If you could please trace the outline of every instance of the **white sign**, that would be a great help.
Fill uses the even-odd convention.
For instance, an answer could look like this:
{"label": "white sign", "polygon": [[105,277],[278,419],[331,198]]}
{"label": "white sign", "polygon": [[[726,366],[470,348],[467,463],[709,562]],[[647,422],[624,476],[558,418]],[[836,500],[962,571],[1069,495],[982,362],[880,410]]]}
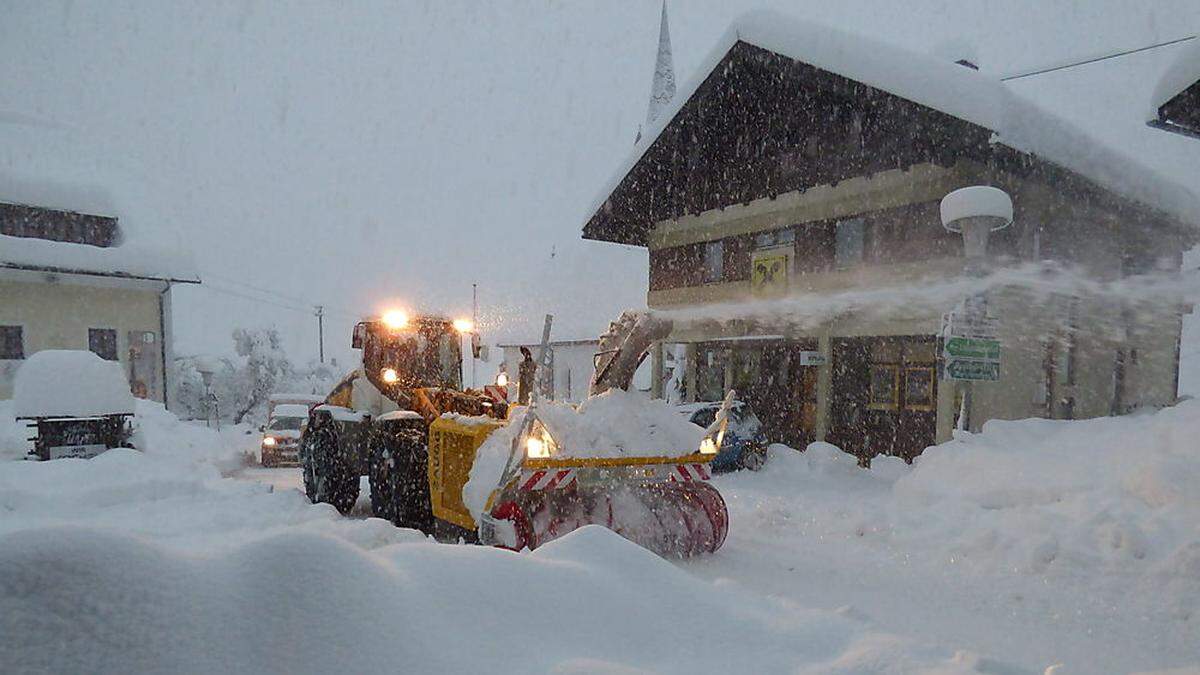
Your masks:
{"label": "white sign", "polygon": [[810,351],[806,350],[799,352],[799,360],[801,366],[822,366],[827,365],[828,359],[824,353],[817,351]]}

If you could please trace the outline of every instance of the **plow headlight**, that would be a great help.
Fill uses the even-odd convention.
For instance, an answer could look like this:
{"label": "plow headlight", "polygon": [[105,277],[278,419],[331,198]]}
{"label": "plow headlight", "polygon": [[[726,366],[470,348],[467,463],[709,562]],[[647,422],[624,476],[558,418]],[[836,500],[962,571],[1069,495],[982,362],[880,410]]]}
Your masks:
{"label": "plow headlight", "polygon": [[557,444],[540,420],[535,420],[529,429],[524,441],[524,450],[527,458],[534,459],[544,459],[552,457],[557,451]]}
{"label": "plow headlight", "polygon": [[407,327],[409,320],[407,314],[400,310],[389,310],[382,315],[382,320],[386,327],[392,330],[399,330]]}
{"label": "plow headlight", "polygon": [[381,379],[388,384],[393,384],[397,382],[399,378],[397,371],[391,368],[386,368],[381,371]]}
{"label": "plow headlight", "polygon": [[500,387],[506,387],[508,384],[508,377],[506,372],[500,372],[496,378],[496,385]]}
{"label": "plow headlight", "polygon": [[712,437],[705,437],[702,441],[699,448],[700,453],[705,454],[717,454],[719,446]]}
{"label": "plow headlight", "polygon": [[263,447],[271,447],[275,446],[277,442],[274,437],[267,436],[263,438],[262,443]]}
{"label": "plow headlight", "polygon": [[528,458],[548,458],[550,454],[548,445],[542,438],[531,437],[526,440],[526,453]]}
{"label": "plow headlight", "polygon": [[453,325],[454,329],[461,333],[469,333],[473,332],[475,327],[474,322],[469,319],[463,318],[453,320]]}

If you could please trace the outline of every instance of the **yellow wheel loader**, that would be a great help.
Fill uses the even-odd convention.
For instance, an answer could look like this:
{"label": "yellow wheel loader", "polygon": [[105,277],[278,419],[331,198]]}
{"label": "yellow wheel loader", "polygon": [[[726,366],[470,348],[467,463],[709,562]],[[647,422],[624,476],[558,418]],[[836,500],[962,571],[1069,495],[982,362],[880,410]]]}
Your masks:
{"label": "yellow wheel loader", "polygon": [[[581,526],[598,523],[662,555],[682,557],[715,551],[724,541],[729,523],[724,501],[708,481],[708,467],[725,431],[727,404],[696,446],[662,448],[662,452],[589,456],[588,448],[564,446],[561,425],[571,415],[548,419],[549,405],[509,408],[507,402],[473,390],[462,390],[461,341],[464,323],[436,317],[390,313],[356,325],[352,345],[362,350],[362,365],[343,379],[309,417],[300,446],[306,492],[313,502],[328,502],[347,514],[357,501],[360,475],[369,477],[372,513],[401,526],[419,529],[444,541],[464,541],[529,550]],[[614,389],[626,389],[653,341],[666,336],[671,324],[646,313],[626,312],[602,337],[589,393],[595,397]],[[486,501],[472,509],[463,498],[482,446],[492,437],[491,454],[497,469],[485,486]]]}

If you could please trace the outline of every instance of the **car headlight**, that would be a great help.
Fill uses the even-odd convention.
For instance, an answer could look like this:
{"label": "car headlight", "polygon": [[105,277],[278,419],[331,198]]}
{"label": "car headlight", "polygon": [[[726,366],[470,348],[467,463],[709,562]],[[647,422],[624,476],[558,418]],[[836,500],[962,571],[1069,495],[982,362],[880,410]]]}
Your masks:
{"label": "car headlight", "polygon": [[276,438],[268,436],[263,438],[262,443],[263,447],[274,447],[277,443]]}
{"label": "car headlight", "polygon": [[381,371],[381,378],[385,383],[392,384],[396,383],[399,379],[397,371],[392,368],[386,368]]}
{"label": "car headlight", "polygon": [[557,444],[544,425],[540,420],[534,420],[526,434],[523,445],[526,457],[532,459],[544,459],[552,457],[557,451]]}

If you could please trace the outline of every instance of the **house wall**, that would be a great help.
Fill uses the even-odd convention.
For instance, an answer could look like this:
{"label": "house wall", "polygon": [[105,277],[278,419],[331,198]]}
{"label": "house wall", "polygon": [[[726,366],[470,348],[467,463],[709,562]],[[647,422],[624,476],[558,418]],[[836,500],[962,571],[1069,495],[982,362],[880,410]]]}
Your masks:
{"label": "house wall", "polygon": [[[43,282],[0,280],[0,325],[19,325],[23,327],[25,358],[38,351],[49,349],[88,350],[88,328],[107,328],[116,330],[118,359],[127,375],[131,374],[130,351],[130,331],[153,333],[155,343],[150,349],[153,353],[153,378],[147,383],[149,399],[162,401],[164,388],[162,319],[160,313],[161,289],[149,284],[136,284],[133,288],[108,285],[89,285],[62,282],[60,275],[57,282]],[[11,398],[13,378],[20,361],[0,361],[0,398]]]}
{"label": "house wall", "polygon": [[[988,250],[998,265],[1053,260],[1100,282],[1155,269],[1177,269],[1182,241],[1128,214],[1115,215],[1042,184],[964,161],[948,168],[922,164],[907,171],[891,171],[658,223],[648,236],[652,260],[655,251],[795,227],[795,256],[804,257],[806,222],[883,214],[883,223],[917,239],[942,231],[935,211],[925,207],[959,186],[983,183],[1001,186],[1012,195],[1016,211],[1014,225],[995,236]],[[989,293],[989,312],[998,318],[1002,352],[1000,382],[975,384],[969,420],[976,431],[988,419],[1092,417],[1174,403],[1177,366],[1176,344],[1181,326],[1180,305],[1172,298],[1120,302],[1079,291],[1071,297],[1046,291],[1035,294],[1013,286]],[[954,300],[924,305],[882,295],[863,303],[868,309],[848,312],[828,302],[834,295],[850,291],[875,292],[962,277],[962,250],[931,245],[927,256],[892,261],[891,250],[843,270],[828,266],[808,271],[792,260],[787,304],[772,310],[783,315],[774,320],[766,309],[732,313],[754,318],[729,319],[730,308],[716,309],[705,319],[703,306],[719,302],[745,307],[764,298],[755,296],[749,279],[720,279],[705,283],[691,274],[681,283],[651,283],[647,305],[659,310],[681,310],[669,342],[694,344],[716,339],[753,335],[778,335],[790,340],[815,340],[831,364],[819,367],[817,437],[824,439],[831,431],[832,341],[844,337],[937,336],[943,312],[953,308]],[[937,388],[936,442],[950,438],[966,386],[943,380]],[[695,369],[690,365],[685,380],[694,392]]]}

